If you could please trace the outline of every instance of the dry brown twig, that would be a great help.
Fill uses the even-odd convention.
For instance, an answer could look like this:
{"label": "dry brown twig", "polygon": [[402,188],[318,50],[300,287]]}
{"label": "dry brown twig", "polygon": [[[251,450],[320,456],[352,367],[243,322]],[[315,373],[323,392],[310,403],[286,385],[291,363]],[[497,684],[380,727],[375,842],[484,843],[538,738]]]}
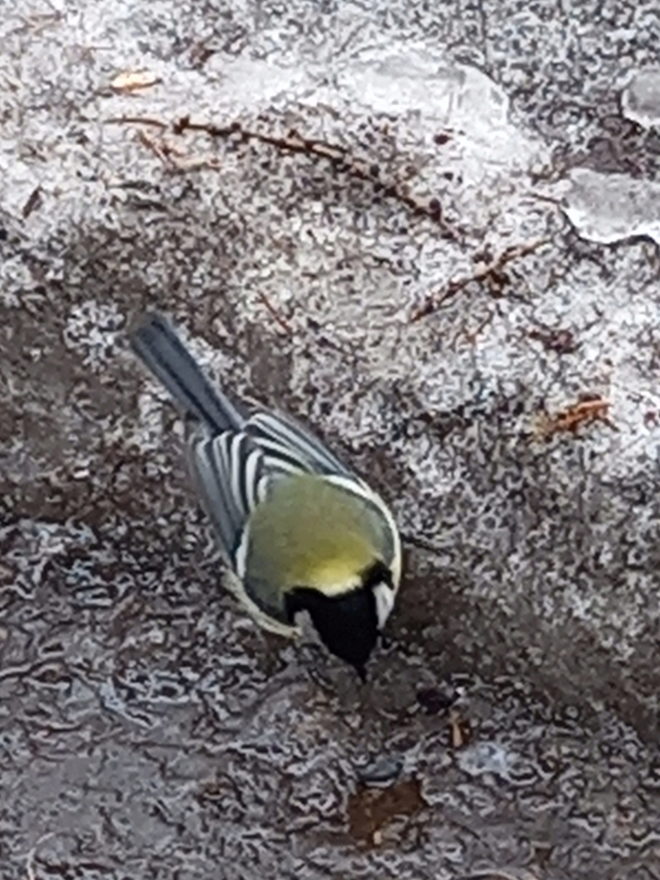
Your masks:
{"label": "dry brown twig", "polygon": [[[269,145],[280,151],[309,155],[323,159],[354,177],[372,183],[377,191],[406,205],[414,214],[428,217],[441,227],[443,238],[456,241],[461,230],[452,229],[444,219],[439,201],[435,198],[425,201],[410,194],[406,186],[381,179],[378,165],[351,156],[348,148],[311,138],[306,138],[293,129],[285,137],[248,129],[236,120],[223,127],[210,123],[192,121],[187,115],[170,124],[153,117],[128,115],[110,118],[107,122],[154,127],[178,136],[190,131],[204,133],[213,138],[236,138],[243,142],[254,141]],[[413,323],[433,313],[447,301],[471,283],[486,282],[495,290],[501,290],[508,280],[503,270],[506,265],[531,253],[550,243],[550,239],[540,239],[529,243],[508,247],[498,256],[469,275],[450,281],[440,295],[432,294],[409,319]],[[162,138],[158,142],[140,130],[139,138],[172,171],[187,171],[202,168],[218,169],[221,163],[217,157],[193,158],[187,161],[182,160],[183,154]],[[261,300],[279,325],[289,333],[291,329],[287,322],[278,315],[266,299]]]}
{"label": "dry brown twig", "polygon": [[546,440],[558,433],[570,433],[575,434],[580,427],[597,422],[604,423],[614,430],[618,430],[609,417],[611,402],[599,396],[584,398],[553,414],[542,412],[537,419],[535,434],[537,438]]}
{"label": "dry brown twig", "polygon": [[405,205],[416,215],[429,218],[440,227],[442,237],[451,240],[457,240],[461,230],[452,228],[443,217],[440,202],[436,197],[425,201],[412,195],[404,185],[383,179],[377,164],[352,156],[347,148],[304,136],[292,129],[285,137],[247,128],[237,121],[225,126],[219,126],[211,123],[191,121],[189,116],[182,117],[170,125],[156,118],[127,115],[108,119],[109,123],[144,125],[171,131],[175,135],[181,135],[187,132],[202,132],[213,138],[236,138],[244,142],[253,141],[268,145],[281,152],[296,153],[320,158],[330,163],[335,169],[343,171],[355,178],[371,183],[376,191]]}
{"label": "dry brown twig", "polygon": [[160,129],[165,130],[170,127],[167,123],[154,117],[125,115],[120,117],[112,117],[106,120],[107,123],[115,123],[140,125],[152,127],[156,127]]}
{"label": "dry brown twig", "polygon": [[268,297],[262,292],[258,292],[257,296],[259,300],[264,306],[278,326],[284,330],[289,335],[293,335],[293,329],[287,321],[277,310],[270,301]]}
{"label": "dry brown twig", "polygon": [[431,294],[426,300],[410,317],[409,322],[414,323],[434,313],[458,293],[472,283],[485,282],[491,281],[501,288],[504,281],[501,274],[505,266],[513,261],[528,255],[549,244],[551,240],[543,238],[524,244],[510,246],[494,259],[483,265],[471,274],[449,281],[442,291]]}
{"label": "dry brown twig", "polygon": [[173,163],[169,152],[166,148],[163,142],[160,142],[146,134],[143,130],[138,130],[137,135],[138,140],[158,158],[162,162],[169,167],[172,167]]}
{"label": "dry brown twig", "polygon": [[137,135],[140,142],[156,155],[159,160],[163,162],[170,171],[177,172],[184,172],[206,168],[214,170],[220,168],[220,161],[218,157],[212,156],[199,156],[193,157],[189,156],[182,150],[172,144],[162,136],[157,139],[152,137],[139,128]]}
{"label": "dry brown twig", "polygon": [[184,172],[203,169],[217,170],[221,165],[219,158],[215,156],[189,156],[186,152],[175,146],[162,135],[158,138],[152,137],[139,128],[137,135],[140,142],[145,146],[172,172]]}

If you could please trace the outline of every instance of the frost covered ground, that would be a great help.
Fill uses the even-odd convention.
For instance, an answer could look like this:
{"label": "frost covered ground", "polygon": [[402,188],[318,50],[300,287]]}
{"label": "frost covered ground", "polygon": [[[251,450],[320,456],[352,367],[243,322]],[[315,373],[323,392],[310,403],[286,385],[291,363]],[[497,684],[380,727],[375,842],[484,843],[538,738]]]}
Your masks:
{"label": "frost covered ground", "polygon": [[[241,3],[126,0],[19,0],[2,13],[0,66],[0,455],[0,877],[255,878],[259,877],[571,880],[660,877],[660,758],[658,754],[660,507],[660,182],[660,16],[656,2],[499,2]],[[366,689],[311,646],[296,649],[256,630],[221,590],[208,530],[190,495],[181,463],[176,415],[126,351],[125,332],[136,314],[155,305],[171,313],[217,378],[306,418],[390,498],[408,542],[408,570],[391,635]]]}

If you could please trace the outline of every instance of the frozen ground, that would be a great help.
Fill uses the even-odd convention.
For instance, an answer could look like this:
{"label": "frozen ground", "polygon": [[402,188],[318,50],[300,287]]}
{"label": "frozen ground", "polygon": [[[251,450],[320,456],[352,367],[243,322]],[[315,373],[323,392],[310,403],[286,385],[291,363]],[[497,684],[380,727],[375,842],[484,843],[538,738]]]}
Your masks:
{"label": "frozen ground", "polygon": [[[0,163],[0,483],[0,878],[347,878],[433,880],[645,880],[660,876],[660,758],[658,750],[660,508],[659,75],[660,15],[656,2],[498,2],[241,3],[126,0],[15,0],[2,16]],[[158,305],[174,315],[211,371],[239,389],[288,407],[324,433],[392,500],[408,544],[408,567],[392,636],[364,690],[313,647],[295,649],[257,631],[221,590],[207,529],[190,496],[180,462],[177,419],[160,391],[137,369],[126,348],[125,329],[142,309]],[[451,716],[441,697],[460,696]]]}

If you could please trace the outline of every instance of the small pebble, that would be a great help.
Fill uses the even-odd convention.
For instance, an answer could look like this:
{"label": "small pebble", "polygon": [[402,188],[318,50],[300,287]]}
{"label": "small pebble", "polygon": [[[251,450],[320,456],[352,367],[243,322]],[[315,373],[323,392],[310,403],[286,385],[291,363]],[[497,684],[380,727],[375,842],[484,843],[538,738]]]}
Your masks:
{"label": "small pebble", "polygon": [[450,708],[456,700],[458,695],[454,692],[443,691],[436,687],[430,687],[417,690],[417,701],[428,714],[437,714]]}
{"label": "small pebble", "polygon": [[358,778],[365,785],[372,787],[385,787],[389,785],[397,779],[401,773],[403,768],[403,758],[387,756],[374,760],[358,769]]}

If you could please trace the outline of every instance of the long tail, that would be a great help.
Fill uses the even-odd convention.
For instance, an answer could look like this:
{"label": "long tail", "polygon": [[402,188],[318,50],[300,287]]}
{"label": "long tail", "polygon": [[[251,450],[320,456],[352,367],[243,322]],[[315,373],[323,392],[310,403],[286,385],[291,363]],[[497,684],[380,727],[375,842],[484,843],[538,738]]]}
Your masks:
{"label": "long tail", "polygon": [[217,434],[228,429],[239,429],[246,420],[240,409],[221,392],[213,388],[190,352],[167,319],[159,313],[150,313],[145,315],[141,322],[131,334],[130,341],[135,352],[166,388],[185,413],[191,415],[210,426]]}

